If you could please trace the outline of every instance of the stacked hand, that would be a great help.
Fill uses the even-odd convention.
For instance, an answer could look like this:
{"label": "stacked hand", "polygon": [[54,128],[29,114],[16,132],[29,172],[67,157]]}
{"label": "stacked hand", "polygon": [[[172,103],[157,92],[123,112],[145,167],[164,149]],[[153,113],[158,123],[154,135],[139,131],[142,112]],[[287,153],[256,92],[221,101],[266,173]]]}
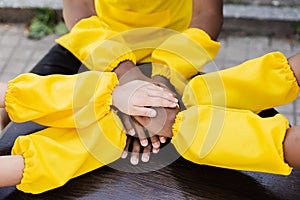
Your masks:
{"label": "stacked hand", "polygon": [[[132,146],[131,163],[135,165],[139,163],[139,153],[142,148],[143,151],[141,159],[144,163],[149,161],[151,149],[153,153],[157,153],[159,151],[160,143],[166,142],[166,138],[172,138],[172,126],[176,116],[179,111],[178,105],[178,101],[175,94],[167,87],[168,83],[165,79],[155,77],[153,80],[147,77],[132,63],[127,61],[120,64],[118,68],[115,71],[119,79],[119,86],[117,86],[113,92],[113,105],[120,111],[119,114],[121,120],[128,135],[126,146],[123,153],[122,158],[127,158],[129,147]],[[147,137],[147,131],[150,139],[152,145],[149,145]],[[130,137],[135,135],[139,137]]]}

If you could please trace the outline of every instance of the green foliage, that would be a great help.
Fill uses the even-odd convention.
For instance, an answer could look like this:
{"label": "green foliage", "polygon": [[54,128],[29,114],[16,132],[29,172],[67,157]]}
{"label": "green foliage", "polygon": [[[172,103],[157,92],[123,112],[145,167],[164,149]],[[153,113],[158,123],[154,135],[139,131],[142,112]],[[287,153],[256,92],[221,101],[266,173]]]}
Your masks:
{"label": "green foliage", "polygon": [[30,23],[28,37],[32,39],[40,39],[52,33],[63,34],[67,33],[68,31],[64,23],[62,22],[57,23],[56,15],[55,11],[52,10],[48,8],[40,8],[36,10],[36,14],[35,16]]}
{"label": "green foliage", "polygon": [[300,22],[297,22],[295,25],[295,30],[297,42],[298,40],[300,43]]}
{"label": "green foliage", "polygon": [[55,33],[61,35],[68,33],[68,30],[65,23],[64,22],[60,22],[55,26],[54,31]]}

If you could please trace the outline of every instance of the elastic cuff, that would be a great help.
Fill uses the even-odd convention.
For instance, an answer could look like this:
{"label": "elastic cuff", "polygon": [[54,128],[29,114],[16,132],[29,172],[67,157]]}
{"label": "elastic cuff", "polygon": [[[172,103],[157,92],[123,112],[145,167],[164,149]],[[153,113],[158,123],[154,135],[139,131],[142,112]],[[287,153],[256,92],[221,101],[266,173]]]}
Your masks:
{"label": "elastic cuff", "polygon": [[[103,76],[104,79],[100,81],[98,81],[97,88],[100,88],[96,91],[95,96],[95,110],[98,111],[103,110],[103,112],[101,113],[97,113],[98,116],[99,114],[99,118],[97,116],[97,119],[99,119],[107,114],[109,112],[110,112],[112,104],[112,94],[114,89],[119,83],[117,76],[115,73],[110,73],[110,76]],[[105,94],[101,88],[103,88],[103,84],[106,84],[104,83],[109,83],[106,87]]]}
{"label": "elastic cuff", "polygon": [[111,63],[108,69],[109,71],[113,71],[119,64],[125,61],[130,61],[136,65],[136,59],[135,55],[131,52],[130,51],[129,53],[122,55],[115,60]]}
{"label": "elastic cuff", "polygon": [[172,129],[173,135],[172,140],[175,140],[176,136],[177,137],[181,124],[183,120],[182,112],[179,112],[176,117],[175,120],[174,125],[173,123]]}
{"label": "elastic cuff", "polygon": [[111,40],[107,40],[97,46],[96,48],[91,50],[90,53],[85,60],[84,63],[90,70],[106,72],[110,72],[114,70],[120,63],[124,61],[129,60],[135,64],[136,64],[136,58],[134,54],[131,50],[131,49],[121,42]]}
{"label": "elastic cuff", "polygon": [[156,63],[153,63],[152,66],[152,73],[151,77],[158,76],[162,76],[168,79],[172,78],[171,77],[171,75],[170,68],[168,66]]}
{"label": "elastic cuff", "polygon": [[220,42],[219,42],[212,40],[210,36],[204,31],[200,29],[196,28],[190,28],[183,32],[183,34],[184,34],[189,38],[196,42],[196,43],[200,45],[205,49],[207,49],[208,54],[211,56],[211,59],[214,59],[216,56],[219,50],[221,45]]}
{"label": "elastic cuff", "polygon": [[14,98],[18,95],[15,95],[19,92],[14,90],[18,90],[18,87],[15,87],[15,82],[18,82],[19,78],[20,77],[16,77],[16,78],[9,81],[5,96],[5,109],[7,112],[10,118],[17,122],[22,122],[14,119],[13,115],[13,113],[17,113],[16,106],[15,107],[16,101],[15,103],[16,98]]}
{"label": "elastic cuff", "polygon": [[14,146],[12,150],[12,155],[22,155],[24,159],[24,169],[22,178],[20,184],[16,185],[17,189],[18,189],[24,192],[31,193],[35,194],[40,193],[37,188],[32,188],[31,185],[33,179],[34,181],[36,177],[31,177],[35,172],[37,164],[36,160],[37,160],[35,151],[32,149],[34,148],[32,143],[30,139],[26,138],[26,136],[20,136],[15,142]]}

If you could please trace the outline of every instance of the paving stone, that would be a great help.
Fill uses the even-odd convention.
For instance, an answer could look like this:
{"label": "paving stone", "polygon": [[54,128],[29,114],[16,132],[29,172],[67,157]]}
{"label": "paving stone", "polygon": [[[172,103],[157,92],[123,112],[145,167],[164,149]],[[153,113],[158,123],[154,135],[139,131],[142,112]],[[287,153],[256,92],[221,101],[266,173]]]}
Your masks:
{"label": "paving stone", "polygon": [[12,73],[19,74],[23,72],[23,68],[26,66],[27,60],[21,59],[10,59],[9,61],[8,59],[7,65],[3,70],[2,72],[5,73]]}
{"label": "paving stone", "polygon": [[1,41],[0,45],[4,45],[17,46],[20,42],[21,36],[15,36],[6,34],[2,36],[1,37]]}
{"label": "paving stone", "polygon": [[5,59],[1,59],[0,57],[0,74],[1,72],[5,67],[5,64],[6,60]]}
{"label": "paving stone", "polygon": [[16,60],[18,59],[29,60],[32,55],[32,49],[28,49],[24,48],[21,46],[22,47],[18,47],[14,48],[13,53],[11,56],[11,59],[14,59],[12,60],[16,59]]}
{"label": "paving stone", "polygon": [[224,48],[225,63],[226,64],[227,64],[229,60],[230,63],[235,62],[233,63],[238,63],[242,62],[248,58],[248,54],[249,48],[250,38],[248,37],[229,37],[227,40],[226,44]]}
{"label": "paving stone", "polygon": [[47,7],[55,9],[61,9],[62,7],[62,0],[25,0],[27,1],[21,0],[0,0],[0,7],[5,8],[32,8]]}
{"label": "paving stone", "polygon": [[10,58],[10,57],[13,53],[14,48],[13,46],[3,45],[0,43],[0,48],[1,46],[0,51],[0,58],[1,60],[6,59],[6,60]]}
{"label": "paving stone", "polygon": [[6,73],[2,73],[0,76],[0,77],[1,82],[7,82],[13,79],[19,75],[17,73],[13,73],[7,72]]}
{"label": "paving stone", "polygon": [[295,8],[291,7],[280,7],[268,6],[246,5],[239,5],[233,4],[235,5],[224,5],[224,16],[231,18],[237,18],[252,19],[265,20],[292,21],[299,21],[300,17],[300,9],[296,7]]}
{"label": "paving stone", "polygon": [[231,3],[242,4],[259,5],[279,6],[295,6],[300,5],[300,1],[298,0],[224,0],[224,3]]}
{"label": "paving stone", "polygon": [[292,44],[290,40],[288,39],[283,39],[274,38],[270,39],[270,49],[273,50],[289,51],[292,50]]}
{"label": "paving stone", "polygon": [[270,38],[269,37],[265,37],[260,36],[256,37],[255,37],[249,41],[249,49],[247,59],[251,59],[262,56],[263,55],[269,52],[270,47],[269,49]]}

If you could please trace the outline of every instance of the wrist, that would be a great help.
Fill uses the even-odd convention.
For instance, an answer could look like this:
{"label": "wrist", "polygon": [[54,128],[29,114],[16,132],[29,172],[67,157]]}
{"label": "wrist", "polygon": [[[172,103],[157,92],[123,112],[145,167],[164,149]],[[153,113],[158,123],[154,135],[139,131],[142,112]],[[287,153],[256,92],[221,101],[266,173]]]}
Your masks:
{"label": "wrist", "polygon": [[131,81],[136,80],[140,80],[149,82],[153,82],[152,79],[149,78],[145,75],[144,75],[142,71],[130,61],[127,61],[120,63],[118,67],[116,68],[114,72],[116,73],[119,80],[119,84],[122,85]]}
{"label": "wrist", "polygon": [[135,68],[136,67],[134,63],[132,61],[126,60],[126,61],[119,63],[119,64],[114,70],[114,71],[116,74],[119,80],[129,71]]}

